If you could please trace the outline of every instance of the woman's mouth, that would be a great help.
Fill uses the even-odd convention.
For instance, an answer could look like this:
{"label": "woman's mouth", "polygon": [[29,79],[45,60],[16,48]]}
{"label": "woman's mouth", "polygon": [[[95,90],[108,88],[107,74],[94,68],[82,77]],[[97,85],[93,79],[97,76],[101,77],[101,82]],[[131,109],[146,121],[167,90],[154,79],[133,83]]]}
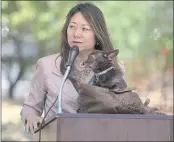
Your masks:
{"label": "woman's mouth", "polygon": [[72,41],[73,44],[81,44],[83,42],[77,41]]}

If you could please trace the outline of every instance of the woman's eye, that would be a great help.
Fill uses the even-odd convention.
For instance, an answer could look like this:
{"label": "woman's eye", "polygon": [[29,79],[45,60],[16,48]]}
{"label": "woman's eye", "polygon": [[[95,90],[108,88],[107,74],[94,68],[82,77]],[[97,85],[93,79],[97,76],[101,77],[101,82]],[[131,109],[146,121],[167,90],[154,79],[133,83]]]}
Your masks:
{"label": "woman's eye", "polygon": [[90,29],[86,28],[83,28],[83,31],[88,31]]}
{"label": "woman's eye", "polygon": [[70,25],[69,27],[74,29],[76,27],[74,25]]}

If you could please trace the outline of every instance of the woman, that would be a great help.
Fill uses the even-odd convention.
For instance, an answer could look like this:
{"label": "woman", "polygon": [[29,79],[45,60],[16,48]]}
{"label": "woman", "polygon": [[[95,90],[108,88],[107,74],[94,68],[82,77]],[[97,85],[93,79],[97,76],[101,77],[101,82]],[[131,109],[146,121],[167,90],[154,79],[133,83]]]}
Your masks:
{"label": "woman", "polygon": [[[38,60],[36,68],[36,72],[32,81],[32,86],[29,94],[26,98],[21,112],[22,119],[26,121],[26,132],[33,132],[34,129],[37,128],[37,123],[41,121],[41,116],[43,112],[46,113],[55,100],[58,94],[62,80],[65,69],[64,67],[67,61],[69,53],[69,49],[76,44],[79,48],[79,54],[75,60],[74,65],[72,69],[70,74],[70,78],[74,78],[81,82],[88,84],[93,75],[92,71],[88,69],[83,66],[83,62],[91,52],[92,52],[96,49],[105,51],[109,51],[113,50],[113,48],[108,32],[102,11],[94,5],[90,3],[83,3],[77,5],[70,10],[66,18],[66,21],[62,30],[61,41],[61,53],[47,56],[42,58]],[[78,104],[76,100],[78,96],[78,92],[77,91],[70,80],[68,78],[64,85],[62,96],[62,108],[64,113],[75,113],[78,108]],[[57,102],[50,111],[46,117],[56,114],[58,105]]]}

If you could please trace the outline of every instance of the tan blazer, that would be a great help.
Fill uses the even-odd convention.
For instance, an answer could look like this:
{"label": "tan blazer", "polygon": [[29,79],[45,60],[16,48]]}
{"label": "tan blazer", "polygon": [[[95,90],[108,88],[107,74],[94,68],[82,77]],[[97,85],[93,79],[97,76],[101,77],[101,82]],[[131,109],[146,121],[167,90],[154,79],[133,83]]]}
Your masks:
{"label": "tan blazer", "polygon": [[[29,93],[26,97],[21,112],[22,119],[24,120],[29,114],[34,113],[38,115],[42,115],[42,112],[46,113],[55,100],[59,93],[59,90],[62,82],[63,76],[60,71],[60,64],[61,58],[59,54],[53,54],[39,59],[36,65],[36,71],[32,80],[30,92]],[[62,111],[66,113],[76,113],[77,107],[78,109],[78,104],[76,100],[78,96],[78,93],[69,79],[67,79],[64,85],[63,91],[62,94]],[[57,113],[58,105],[58,100],[56,103],[48,114],[47,118],[56,113]]]}

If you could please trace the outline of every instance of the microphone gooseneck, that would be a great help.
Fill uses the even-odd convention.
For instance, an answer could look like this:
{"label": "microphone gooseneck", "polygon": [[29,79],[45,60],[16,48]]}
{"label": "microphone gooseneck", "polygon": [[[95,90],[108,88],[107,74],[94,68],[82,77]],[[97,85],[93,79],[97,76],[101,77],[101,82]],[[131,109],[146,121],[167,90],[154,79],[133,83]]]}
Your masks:
{"label": "microphone gooseneck", "polygon": [[79,53],[79,47],[78,46],[74,46],[70,49],[69,54],[68,60],[65,66],[66,70],[64,75],[63,80],[61,85],[59,94],[58,99],[58,113],[62,113],[62,92],[64,84],[69,74],[75,59]]}

